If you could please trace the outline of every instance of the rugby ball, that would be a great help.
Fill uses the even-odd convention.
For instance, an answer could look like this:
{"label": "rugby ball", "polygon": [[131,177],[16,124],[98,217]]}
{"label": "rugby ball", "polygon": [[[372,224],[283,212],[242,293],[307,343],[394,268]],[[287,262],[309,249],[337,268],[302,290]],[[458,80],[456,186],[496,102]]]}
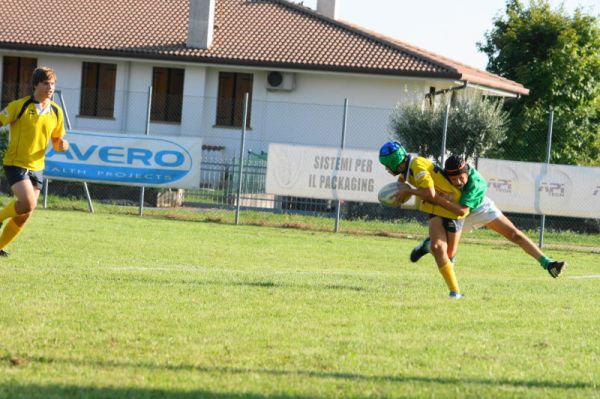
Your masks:
{"label": "rugby ball", "polygon": [[381,204],[386,206],[395,207],[399,206],[405,203],[413,195],[409,194],[401,198],[393,198],[397,191],[403,188],[409,188],[410,185],[397,181],[387,184],[381,188],[378,194],[378,199]]}

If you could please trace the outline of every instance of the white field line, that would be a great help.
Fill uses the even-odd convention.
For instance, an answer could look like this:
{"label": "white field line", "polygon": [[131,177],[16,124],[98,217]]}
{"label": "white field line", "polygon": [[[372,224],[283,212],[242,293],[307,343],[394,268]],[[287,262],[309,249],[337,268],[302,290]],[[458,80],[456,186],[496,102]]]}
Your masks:
{"label": "white field line", "polygon": [[[295,271],[291,270],[287,271],[233,270],[235,269],[217,269],[202,267],[176,266],[170,267],[146,267],[127,266],[123,267],[110,267],[109,269],[114,271],[127,272],[135,271],[144,272],[165,272],[169,273],[178,272],[213,273],[246,274],[244,275],[276,275],[280,274],[289,275],[311,275],[334,276],[364,276],[379,277],[388,275],[388,273],[375,272],[329,271]],[[600,273],[594,275],[572,276],[567,276],[568,279],[600,279]]]}
{"label": "white field line", "polygon": [[573,279],[596,279],[600,278],[600,275],[589,275],[587,276],[569,276],[566,278]]}
{"label": "white field line", "polygon": [[146,272],[165,272],[169,273],[176,272],[214,273],[244,274],[251,275],[311,275],[334,276],[366,276],[379,277],[394,274],[392,273],[375,272],[365,271],[315,271],[300,271],[296,270],[280,271],[243,270],[210,268],[202,267],[176,266],[170,267],[154,267],[132,266],[114,266],[106,269],[118,272],[129,272],[133,271]]}

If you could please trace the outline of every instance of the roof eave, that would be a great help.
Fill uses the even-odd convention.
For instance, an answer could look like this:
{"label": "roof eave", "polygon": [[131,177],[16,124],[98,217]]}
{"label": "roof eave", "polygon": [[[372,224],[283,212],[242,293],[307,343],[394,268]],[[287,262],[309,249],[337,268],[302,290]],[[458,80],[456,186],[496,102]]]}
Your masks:
{"label": "roof eave", "polygon": [[80,55],[88,55],[151,60],[181,62],[191,62],[195,63],[249,66],[278,69],[290,69],[347,73],[355,73],[381,75],[448,79],[460,79],[461,75],[453,71],[437,72],[427,71],[401,70],[389,68],[368,68],[338,65],[297,63],[258,60],[199,56],[192,56],[156,53],[148,54],[118,49],[107,49],[34,45],[29,45],[21,43],[0,43],[0,49]]}
{"label": "roof eave", "polygon": [[530,90],[517,83],[507,80],[506,82],[495,79],[487,79],[477,76],[470,76],[467,74],[462,74],[460,80],[466,83],[469,87],[477,88],[491,92],[496,92],[496,95],[499,95],[509,97],[517,97],[521,95],[528,95]]}

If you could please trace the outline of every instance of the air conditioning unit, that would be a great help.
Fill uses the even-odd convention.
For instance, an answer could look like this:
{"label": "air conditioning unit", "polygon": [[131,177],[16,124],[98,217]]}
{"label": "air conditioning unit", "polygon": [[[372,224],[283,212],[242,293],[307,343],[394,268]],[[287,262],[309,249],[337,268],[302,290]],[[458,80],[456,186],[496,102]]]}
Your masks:
{"label": "air conditioning unit", "polygon": [[290,91],[294,90],[296,86],[295,77],[295,73],[288,72],[270,71],[267,76],[267,91]]}

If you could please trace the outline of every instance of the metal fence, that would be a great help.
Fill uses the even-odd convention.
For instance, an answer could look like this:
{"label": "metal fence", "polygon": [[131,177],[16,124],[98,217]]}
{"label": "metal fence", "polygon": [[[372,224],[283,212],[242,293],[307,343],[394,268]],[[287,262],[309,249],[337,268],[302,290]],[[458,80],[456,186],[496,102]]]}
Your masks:
{"label": "metal fence", "polygon": [[[201,182],[196,190],[146,190],[143,206],[180,206],[231,209],[257,209],[274,212],[293,212],[317,214],[334,218],[337,210],[343,219],[353,218],[376,219],[399,218],[423,219],[418,213],[410,210],[386,210],[377,204],[341,203],[338,209],[336,201],[270,195],[265,190],[268,143],[281,143],[337,147],[341,146],[343,133],[345,148],[376,150],[386,140],[393,137],[389,119],[394,109],[352,105],[352,98],[345,108],[344,99],[339,99],[339,104],[322,104],[253,100],[248,111],[249,122],[242,142],[242,126],[220,126],[219,106],[216,98],[185,96],[182,101],[181,121],[175,123],[147,120],[150,96],[149,92],[116,93],[112,118],[83,116],[79,108],[80,96],[79,90],[61,90],[60,99],[73,129],[102,132],[179,136],[199,136],[203,138]],[[90,200],[128,205],[141,204],[139,188],[96,184],[88,184]],[[600,219],[582,219],[563,217],[547,217],[544,222],[547,228],[600,233]],[[69,183],[54,181],[49,184],[48,194],[81,198],[85,198],[86,192],[79,183]],[[543,215],[509,215],[520,228],[539,228],[543,221]],[[462,132],[446,131],[448,140],[456,140]],[[439,142],[431,144],[442,148],[443,132],[439,131]],[[538,141],[545,143],[546,137],[540,137]],[[410,94],[411,100],[418,96]],[[542,160],[546,154],[540,154]]]}

